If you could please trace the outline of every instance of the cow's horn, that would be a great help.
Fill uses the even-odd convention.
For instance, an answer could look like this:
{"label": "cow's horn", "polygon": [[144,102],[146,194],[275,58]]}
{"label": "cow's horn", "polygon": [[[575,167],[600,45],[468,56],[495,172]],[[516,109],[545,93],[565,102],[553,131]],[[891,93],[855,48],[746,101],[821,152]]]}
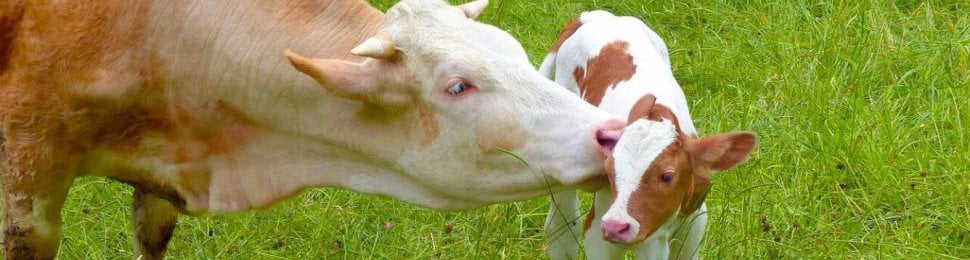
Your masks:
{"label": "cow's horn", "polygon": [[460,5],[459,8],[464,12],[465,16],[471,19],[475,19],[484,9],[488,4],[488,0],[477,0]]}
{"label": "cow's horn", "polygon": [[351,50],[351,53],[358,56],[367,57],[377,59],[388,59],[396,56],[397,50],[391,36],[385,32],[381,32],[376,35],[366,40],[362,43]]}

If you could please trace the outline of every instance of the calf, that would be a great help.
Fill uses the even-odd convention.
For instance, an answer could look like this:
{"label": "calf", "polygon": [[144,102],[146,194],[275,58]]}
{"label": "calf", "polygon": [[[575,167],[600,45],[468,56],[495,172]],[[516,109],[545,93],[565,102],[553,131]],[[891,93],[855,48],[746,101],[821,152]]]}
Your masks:
{"label": "calf", "polygon": [[[755,135],[749,132],[738,132],[699,138],[689,113],[685,96],[672,74],[668,52],[662,39],[641,21],[631,17],[618,17],[604,11],[590,11],[582,14],[566,26],[540,68],[541,72],[594,105],[617,116],[628,118],[628,124],[604,165],[611,185],[595,193],[593,206],[585,221],[585,231],[595,227],[603,233],[585,232],[587,258],[604,259],[621,257],[625,248],[631,246],[638,258],[658,259],[675,258],[681,259],[696,258],[707,220],[704,200],[711,184],[710,172],[727,170],[745,159],[755,146]],[[553,259],[575,258],[579,239],[571,230],[579,217],[576,191],[566,191],[555,194],[546,223],[546,230],[550,240],[548,252]],[[602,137],[607,138],[618,133],[608,131]]]}

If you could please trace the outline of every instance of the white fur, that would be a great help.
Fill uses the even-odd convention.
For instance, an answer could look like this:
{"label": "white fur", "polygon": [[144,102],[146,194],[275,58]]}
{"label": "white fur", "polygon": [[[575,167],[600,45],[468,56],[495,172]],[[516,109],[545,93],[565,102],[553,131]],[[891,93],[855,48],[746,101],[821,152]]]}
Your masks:
{"label": "white fur", "polygon": [[[634,105],[643,96],[649,94],[656,96],[656,103],[669,107],[678,119],[682,133],[689,135],[697,134],[688,110],[686,98],[671,70],[668,50],[662,39],[640,20],[632,17],[618,17],[606,11],[591,11],[580,14],[581,26],[571,37],[564,41],[557,53],[550,53],[544,60],[538,71],[575,93],[579,93],[578,85],[571,73],[576,67],[585,68],[587,61],[597,56],[603,46],[619,40],[629,42],[628,50],[636,67],[635,73],[629,80],[620,82],[606,91],[598,107],[616,116],[626,118]],[[627,205],[634,188],[639,185],[642,174],[664,148],[676,138],[672,123],[640,120],[628,126],[618,142],[613,154],[617,181],[617,198],[610,209],[611,190],[607,187],[598,192],[595,198],[595,217],[586,233],[586,252],[589,259],[613,259],[621,257],[625,249],[603,240],[599,227],[604,218],[625,221],[635,233],[640,225],[628,214]],[[702,206],[697,212],[690,213],[688,217],[672,217],[644,242],[632,248],[639,259],[664,259],[671,258],[686,259],[697,258],[697,252],[706,222],[706,207]],[[560,236],[548,238],[556,247],[549,246],[548,254],[554,259],[570,259],[576,256],[576,251],[562,252],[566,250],[574,250],[579,245],[566,245],[575,241]],[[546,229],[561,229],[561,223],[551,223],[548,216]],[[557,203],[550,206],[550,215],[566,210],[558,208]]]}
{"label": "white fur", "polygon": [[[204,127],[217,116],[213,108],[220,102],[238,110],[240,119],[253,126],[255,135],[228,153],[208,156],[184,163],[172,163],[167,154],[146,148],[137,154],[120,154],[117,161],[144,170],[147,179],[175,190],[186,200],[185,208],[191,212],[232,212],[266,207],[310,187],[337,186],[365,193],[381,194],[426,207],[449,210],[465,209],[540,196],[548,192],[574,188],[603,173],[593,137],[597,126],[615,117],[594,108],[537,73],[529,62],[524,49],[511,35],[493,26],[471,20],[457,7],[440,0],[404,0],[388,10],[381,23],[354,24],[371,11],[378,16],[380,11],[354,8],[355,12],[336,12],[358,2],[337,1],[318,17],[307,17],[305,25],[281,24],[283,19],[262,11],[276,7],[255,5],[277,3],[193,1],[183,6],[156,5],[150,15],[144,47],[153,59],[152,74],[160,79],[164,102],[174,117],[187,111],[203,122],[184,125],[183,133],[194,133],[196,124]],[[391,35],[406,72],[397,79],[408,83],[419,102],[429,108],[439,130],[436,138],[423,145],[421,130],[401,119],[397,121],[361,120],[361,112],[369,108],[361,102],[331,95],[312,79],[294,69],[281,52],[288,48],[312,58],[344,60],[350,62],[373,61],[351,56],[349,51],[380,31]],[[489,149],[478,148],[477,135],[499,136],[507,130],[488,127],[499,123],[517,126],[526,138],[519,147],[507,149],[528,162],[527,166],[512,156]],[[201,167],[211,170],[211,181],[202,195],[182,186],[178,172],[184,167]],[[469,79],[480,91],[460,101],[445,95],[446,81],[455,75]],[[177,144],[159,138],[144,137],[140,146],[174,149]],[[394,114],[387,111],[370,111],[376,114]]]}

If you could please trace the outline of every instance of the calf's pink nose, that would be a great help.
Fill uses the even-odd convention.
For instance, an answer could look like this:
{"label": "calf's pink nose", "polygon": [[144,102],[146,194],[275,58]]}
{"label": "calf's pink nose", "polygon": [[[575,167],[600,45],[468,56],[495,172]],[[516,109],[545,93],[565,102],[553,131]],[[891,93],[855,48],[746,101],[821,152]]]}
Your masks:
{"label": "calf's pink nose", "polygon": [[605,220],[602,224],[601,228],[604,238],[610,242],[621,243],[629,241],[632,231],[629,223],[611,220]]}
{"label": "calf's pink nose", "polygon": [[613,119],[602,124],[596,131],[594,137],[599,147],[599,151],[602,155],[607,156],[611,154],[618,140],[622,134],[625,124],[619,120]]}

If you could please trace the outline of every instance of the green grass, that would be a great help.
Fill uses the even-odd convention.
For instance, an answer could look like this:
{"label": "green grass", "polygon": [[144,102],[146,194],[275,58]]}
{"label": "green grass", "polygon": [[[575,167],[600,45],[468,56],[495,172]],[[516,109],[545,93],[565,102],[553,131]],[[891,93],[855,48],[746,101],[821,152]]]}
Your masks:
{"label": "green grass", "polygon": [[[705,258],[795,257],[800,258],[970,258],[970,135],[967,130],[970,113],[970,1],[802,1],[772,0],[732,1],[644,1],[624,0],[566,1],[494,0],[480,19],[509,31],[522,41],[534,63],[539,63],[564,22],[584,10],[603,9],[643,19],[667,41],[675,74],[687,93],[696,125],[705,134],[747,129],[759,133],[759,148],[745,164],[716,176],[709,200],[710,221],[702,254]],[[367,196],[336,189],[315,189],[262,212],[202,217],[182,217],[167,255],[173,258],[288,259],[350,258],[415,258],[522,259],[545,258],[542,228],[548,197],[456,213],[435,212],[381,197]],[[132,254],[129,215],[131,188],[103,179],[79,179],[64,210],[65,235],[60,254],[61,258],[128,258]],[[371,1],[383,9],[393,1]]]}

